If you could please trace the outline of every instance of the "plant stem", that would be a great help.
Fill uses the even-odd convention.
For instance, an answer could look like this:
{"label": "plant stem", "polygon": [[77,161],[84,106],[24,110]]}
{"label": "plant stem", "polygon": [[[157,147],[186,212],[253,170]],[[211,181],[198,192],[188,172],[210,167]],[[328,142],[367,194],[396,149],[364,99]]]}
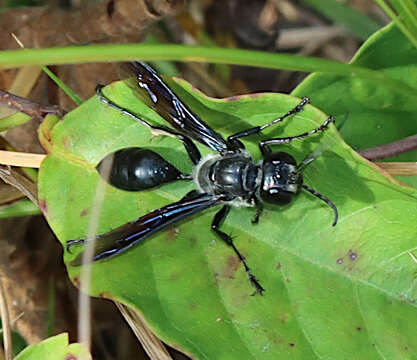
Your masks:
{"label": "plant stem", "polygon": [[363,150],[357,152],[362,156],[369,160],[373,161],[382,159],[394,156],[417,149],[417,135],[413,135],[394,142]]}

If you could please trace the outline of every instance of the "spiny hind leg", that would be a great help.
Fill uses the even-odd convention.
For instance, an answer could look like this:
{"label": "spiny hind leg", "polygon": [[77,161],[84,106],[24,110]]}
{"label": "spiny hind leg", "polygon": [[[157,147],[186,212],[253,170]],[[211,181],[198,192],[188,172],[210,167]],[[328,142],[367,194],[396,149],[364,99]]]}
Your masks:
{"label": "spiny hind leg", "polygon": [[215,215],[212,222],[211,227],[214,232],[224,241],[231,247],[243,265],[248,277],[251,284],[255,287],[255,291],[252,295],[260,294],[261,296],[265,290],[260,284],[256,278],[252,273],[249,267],[246,262],[244,257],[236,247],[231,236],[227,234],[219,229],[222,224],[227,216],[230,210],[230,205],[224,205]]}

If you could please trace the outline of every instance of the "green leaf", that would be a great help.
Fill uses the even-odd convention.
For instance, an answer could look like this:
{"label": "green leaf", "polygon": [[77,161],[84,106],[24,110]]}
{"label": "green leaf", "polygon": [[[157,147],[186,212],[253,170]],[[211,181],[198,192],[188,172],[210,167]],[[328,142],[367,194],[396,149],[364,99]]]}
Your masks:
{"label": "green leaf", "polygon": [[66,360],[70,359],[79,360],[91,360],[91,357],[85,349],[80,344],[74,343],[69,345],[68,340],[68,333],[62,333],[62,334],[51,337],[38,344],[29,346],[22,351],[19,355],[15,357],[15,360]]}
{"label": "green leaf", "polygon": [[[310,96],[313,103],[327,113],[335,115],[340,122],[347,113],[348,118],[341,131],[344,138],[353,148],[360,150],[395,141],[417,133],[417,123],[416,118],[417,102],[407,100],[401,96],[397,96],[386,88],[374,85],[364,79],[330,75],[321,73],[316,73],[311,75],[296,88],[292,94],[296,96]],[[370,38],[361,48],[352,60],[352,64],[369,68],[411,85],[417,82],[417,50],[402,34],[395,25],[389,25]],[[394,161],[417,161],[417,151],[412,151],[389,160]],[[413,182],[417,185],[417,181]]]}
{"label": "green leaf", "polygon": [[[325,133],[279,148],[291,153],[300,162],[319,145],[330,149],[304,171],[304,182],[336,203],[340,213],[339,225],[332,227],[333,213],[323,202],[302,191],[288,207],[267,206],[258,226],[251,225],[253,208],[233,208],[222,229],[230,234],[266,291],[264,296],[249,296],[253,291],[242,267],[230,248],[210,232],[210,225],[217,208],[186,220],[156,235],[121,255],[92,265],[92,295],[115,299],[140,311],[157,335],[168,344],[198,359],[347,359],[411,358],[417,351],[417,341],[411,327],[417,320],[416,302],[417,298],[414,277],[417,266],[407,252],[415,248],[417,213],[417,191],[403,187],[382,175],[373,164],[363,159],[347,146],[332,126]],[[150,139],[150,132],[138,123],[101,103],[95,96],[67,115],[63,121],[49,120],[42,125],[41,141],[49,152],[39,172],[39,201],[49,223],[61,242],[86,236],[99,176],[94,167],[108,154],[123,147],[138,146],[152,148],[184,171],[191,171],[192,167],[179,140],[165,137]],[[208,98],[183,81],[170,84],[181,99],[214,128],[226,136],[249,127],[273,120],[297,104],[299,99],[283,94],[258,94],[220,100]],[[176,181],[151,191],[127,192],[106,185],[98,232],[104,233],[159,207],[178,200],[195,186]],[[299,134],[320,125],[328,116],[310,105],[299,114],[261,136],[243,140],[256,159],[261,158],[257,146],[259,139]],[[115,102],[156,123],[164,123],[155,113],[137,100],[125,84],[119,81],[104,88],[105,94]],[[77,285],[80,280],[80,268],[68,266],[69,275]],[[81,245],[71,254],[64,254],[67,265],[83,249]]]}
{"label": "green leaf", "polygon": [[31,120],[31,117],[23,113],[18,112],[6,117],[0,119],[0,131],[4,131],[9,130],[16,127],[24,124]]}

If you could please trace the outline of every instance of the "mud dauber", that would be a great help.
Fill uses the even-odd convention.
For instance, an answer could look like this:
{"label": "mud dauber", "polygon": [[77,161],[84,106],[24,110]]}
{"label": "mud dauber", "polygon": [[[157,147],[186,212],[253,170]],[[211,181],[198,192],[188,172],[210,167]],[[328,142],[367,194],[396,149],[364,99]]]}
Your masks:
{"label": "mud dauber", "polygon": [[[192,174],[184,174],[154,151],[143,148],[126,148],[109,155],[113,161],[108,182],[118,188],[131,191],[139,191],[153,188],[164,183],[182,180],[193,181],[198,189],[190,192],[177,202],[157,209],[137,219],[111,231],[97,236],[98,246],[95,250],[93,261],[110,258],[141,242],[151,235],[178,221],[217,205],[223,205],[212,220],[211,229],[232,248],[243,265],[256,293],[262,294],[264,289],[252,273],[243,256],[236,247],[231,237],[220,229],[232,206],[252,206],[256,208],[252,223],[257,224],[263,209],[262,202],[278,205],[288,204],[298,192],[304,189],[330,206],[334,212],[333,227],[337,223],[338,215],[337,209],[333,202],[303,183],[302,170],[315,158],[310,156],[298,165],[290,154],[283,152],[272,152],[270,145],[287,144],[296,139],[303,139],[318,132],[325,130],[334,119],[331,115],[322,125],[310,131],[291,137],[269,139],[260,142],[259,147],[263,157],[261,162],[256,164],[239,139],[251,135],[260,133],[265,129],[281,122],[286,118],[300,112],[310,99],[304,97],[299,104],[282,116],[264,125],[251,128],[232,135],[225,139],[194,114],[174,93],[151,67],[142,61],[124,64],[133,75],[134,89],[143,101],[151,107],[173,127],[154,126],[125,109],[113,103],[101,93],[102,86],[97,86],[97,95],[100,101],[132,118],[155,132],[177,138],[183,143],[189,157],[195,166]],[[199,150],[192,140],[198,141],[217,153],[202,158]],[[69,240],[66,245],[68,251],[73,245],[83,243],[89,239]],[[110,157],[106,157],[98,166],[99,172],[105,162]]]}

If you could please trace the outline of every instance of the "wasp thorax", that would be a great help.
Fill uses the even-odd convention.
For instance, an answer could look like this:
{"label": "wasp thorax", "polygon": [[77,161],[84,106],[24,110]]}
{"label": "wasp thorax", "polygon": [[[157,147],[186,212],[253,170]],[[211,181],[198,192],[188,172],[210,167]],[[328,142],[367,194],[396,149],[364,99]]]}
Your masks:
{"label": "wasp thorax", "polygon": [[245,152],[239,152],[226,155],[217,155],[204,158],[196,168],[195,179],[197,185],[200,189],[200,191],[217,195],[220,194],[229,196],[231,198],[247,199],[249,195],[255,192],[259,170],[259,166],[255,164],[250,156]]}

